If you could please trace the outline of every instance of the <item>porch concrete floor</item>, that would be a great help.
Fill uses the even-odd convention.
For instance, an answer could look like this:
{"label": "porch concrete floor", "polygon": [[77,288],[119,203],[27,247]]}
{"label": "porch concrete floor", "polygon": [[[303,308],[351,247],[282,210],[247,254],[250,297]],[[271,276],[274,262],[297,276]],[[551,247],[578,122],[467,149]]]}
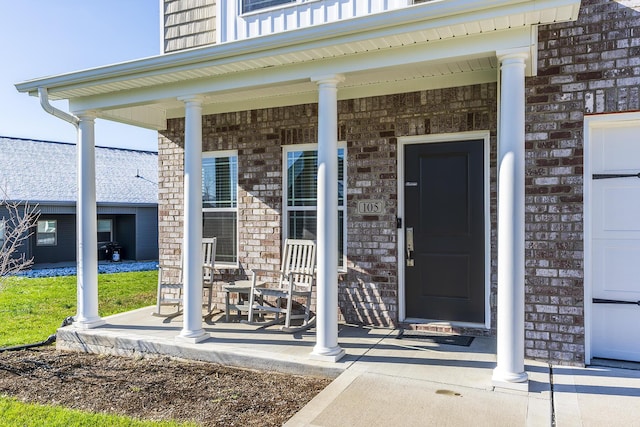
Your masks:
{"label": "porch concrete floor", "polygon": [[[58,330],[58,347],[62,349],[76,349],[85,351],[126,355],[151,355],[158,354],[187,359],[222,363],[226,365],[308,375],[317,375],[334,378],[356,363],[370,371],[391,372],[400,375],[406,373],[415,378],[420,372],[433,381],[449,380],[454,373],[465,378],[465,383],[482,388],[490,386],[491,371],[495,366],[495,338],[475,338],[470,347],[432,344],[428,342],[396,338],[398,330],[386,328],[376,328],[339,324],[339,344],[346,352],[346,356],[336,363],[315,360],[309,357],[315,344],[315,329],[294,333],[281,332],[278,325],[265,328],[236,321],[225,322],[223,313],[203,321],[203,329],[210,334],[210,338],[197,344],[179,342],[175,340],[182,328],[182,316],[166,318],[152,316],[154,306],[107,317],[105,325],[90,330],[81,330],[69,327]],[[416,366],[421,366],[422,370],[416,371]]]}

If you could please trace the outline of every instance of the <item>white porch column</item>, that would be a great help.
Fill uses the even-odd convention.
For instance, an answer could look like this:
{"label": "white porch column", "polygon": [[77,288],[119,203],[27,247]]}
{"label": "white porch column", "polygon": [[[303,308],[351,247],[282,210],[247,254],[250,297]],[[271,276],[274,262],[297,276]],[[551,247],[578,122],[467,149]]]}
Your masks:
{"label": "white porch column", "polygon": [[179,99],[185,102],[185,138],[184,161],[184,202],[183,243],[182,248],[184,292],[183,297],[183,329],[175,340],[195,343],[205,340],[210,336],[202,327],[202,196],[202,101],[200,97],[194,96]]}
{"label": "white porch column", "polygon": [[105,323],[98,315],[98,263],[97,230],[96,186],[95,163],[95,115],[90,112],[79,114],[77,149],[77,181],[78,191],[76,211],[77,237],[77,314],[73,326],[84,329],[94,328]]}
{"label": "white porch column", "polygon": [[498,282],[497,309],[497,365],[493,373],[493,382],[495,386],[528,389],[528,376],[524,369],[524,299],[525,259],[524,250],[525,243],[524,232],[525,224],[524,215],[525,197],[524,193],[525,145],[525,61],[528,57],[528,52],[518,51],[497,55],[501,65],[500,110],[498,145],[498,252],[497,259],[498,265],[497,278]]}
{"label": "white porch column", "polygon": [[337,84],[345,79],[340,75],[331,75],[312,79],[319,85],[318,130],[317,238],[317,265],[316,344],[311,354],[312,358],[336,362],[346,354],[338,344],[338,319],[337,315],[338,301],[338,211],[338,197],[337,118]]}

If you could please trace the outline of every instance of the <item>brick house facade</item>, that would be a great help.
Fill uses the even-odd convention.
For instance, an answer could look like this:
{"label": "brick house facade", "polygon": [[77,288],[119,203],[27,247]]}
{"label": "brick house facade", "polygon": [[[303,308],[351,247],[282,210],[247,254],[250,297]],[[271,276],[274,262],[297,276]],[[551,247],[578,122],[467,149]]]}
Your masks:
{"label": "brick house facade", "polygon": [[[583,0],[578,21],[539,27],[538,76],[526,78],[526,259],[525,354],[529,358],[576,365],[584,364],[583,211],[583,115],[640,110],[638,64],[640,13],[622,2]],[[379,326],[398,326],[398,245],[396,227],[397,197],[397,136],[489,130],[491,135],[491,248],[495,248],[497,85],[483,84],[349,100],[339,102],[339,140],[347,142],[348,188],[348,273],[341,278],[339,292],[340,317],[342,321]],[[204,116],[203,151],[239,149],[239,257],[246,268],[274,267],[279,261],[282,194],[282,145],[315,142],[317,115],[315,104]],[[179,216],[182,204],[181,193],[183,120],[170,120],[167,131],[160,131],[161,192],[168,195],[161,200],[161,254],[175,257],[182,237]],[[354,207],[360,199],[381,199],[387,208],[385,215],[357,215]],[[491,331],[454,327],[443,330],[495,335],[495,297],[491,300]],[[492,249],[491,294],[496,295],[496,252]],[[216,298],[222,304],[223,294]]]}
{"label": "brick house facade", "polygon": [[[190,153],[200,157],[229,149],[237,154],[237,267],[222,272],[225,278],[240,276],[249,269],[278,266],[286,222],[284,214],[285,151],[292,146],[320,145],[321,122],[337,110],[337,140],[346,147],[345,164],[346,260],[338,280],[338,317],[347,322],[385,327],[409,325],[435,331],[498,336],[498,376],[509,382],[524,381],[522,357],[570,365],[585,365],[593,354],[593,325],[603,318],[602,310],[592,306],[594,244],[591,178],[584,178],[593,167],[591,127],[600,118],[617,121],[615,113],[626,113],[624,120],[638,126],[634,113],[640,111],[640,4],[636,1],[589,0],[499,1],[450,0],[439,2],[402,0],[353,2],[369,8],[341,8],[336,0],[267,2],[275,8],[259,12],[234,9],[251,1],[217,3],[213,0],[164,0],[165,53],[155,58],[101,68],[92,76],[69,74],[62,79],[27,82],[18,90],[35,92],[42,85],[78,110],[93,108],[103,117],[159,130],[159,241],[161,262],[179,266],[182,246],[198,238],[200,232],[184,206],[198,202],[203,192],[188,183]],[[471,278],[482,285],[482,321],[451,321],[407,312],[408,267],[413,258],[405,215],[417,182],[409,180],[408,145],[432,146],[452,138],[480,147],[481,196],[477,205],[484,276]],[[378,202],[380,213],[361,212],[359,202]],[[196,315],[185,333],[196,335],[202,331]],[[451,197],[443,186],[433,193],[442,200]],[[333,89],[339,94],[335,103],[323,101]],[[334,285],[327,281],[317,288],[333,293]],[[459,289],[445,296],[464,301]],[[334,244],[333,237],[317,236],[318,240]],[[214,295],[219,304],[224,295]]]}

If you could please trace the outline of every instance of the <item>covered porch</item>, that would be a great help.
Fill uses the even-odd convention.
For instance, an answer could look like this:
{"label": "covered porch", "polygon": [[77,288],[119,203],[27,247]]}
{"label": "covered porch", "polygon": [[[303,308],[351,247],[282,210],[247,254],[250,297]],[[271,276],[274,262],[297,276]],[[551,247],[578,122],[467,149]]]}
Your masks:
{"label": "covered porch", "polygon": [[[497,365],[492,376],[495,383],[508,384],[526,383],[528,377],[524,369],[524,151],[525,77],[536,74],[536,25],[575,19],[580,1],[517,1],[475,2],[471,9],[467,1],[428,2],[371,16],[235,42],[210,46],[22,83],[17,89],[40,97],[43,108],[78,127],[78,230],[79,242],[78,271],[78,310],[74,335],[101,338],[110,335],[123,342],[131,339],[129,331],[145,326],[109,326],[98,316],[95,244],[95,184],[94,122],[97,117],[164,131],[169,121],[180,121],[176,138],[183,144],[182,209],[174,215],[181,219],[180,254],[184,268],[184,316],[168,324],[146,325],[147,329],[172,337],[172,348],[189,348],[206,354],[210,342],[225,341],[224,334],[202,321],[200,246],[202,239],[202,181],[203,117],[208,114],[229,114],[256,109],[317,103],[315,142],[318,150],[317,211],[317,328],[286,345],[279,337],[278,345],[288,349],[292,342],[306,343],[290,347],[322,363],[344,364],[362,349],[339,341],[337,263],[335,252],[338,243],[337,188],[338,102],[342,100],[497,82],[499,113],[497,123],[497,221],[497,308],[486,312],[485,324],[490,327],[493,318],[497,319]],[[401,270],[405,264],[404,229],[399,225],[390,275],[399,276],[396,287],[398,309],[392,315],[395,322],[404,321],[404,285]],[[72,115],[54,108],[48,99],[68,99]],[[252,352],[260,353],[255,343],[265,339],[251,334],[233,342],[247,341]],[[421,132],[417,129],[403,129],[406,134]],[[402,220],[402,208],[397,205],[398,219]],[[140,345],[151,345],[151,341],[139,340]],[[486,270],[490,269],[491,259],[487,257]],[[89,345],[80,341],[78,349]]]}

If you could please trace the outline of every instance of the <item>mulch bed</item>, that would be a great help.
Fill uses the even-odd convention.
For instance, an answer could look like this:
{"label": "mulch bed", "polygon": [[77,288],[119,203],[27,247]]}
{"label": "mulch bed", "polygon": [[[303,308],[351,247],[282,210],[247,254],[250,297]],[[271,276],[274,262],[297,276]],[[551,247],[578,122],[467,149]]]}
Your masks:
{"label": "mulch bed", "polygon": [[56,405],[93,412],[101,412],[126,415],[140,419],[194,421],[204,426],[280,426],[330,383],[329,379],[230,368],[210,363],[180,361],[167,358],[130,358],[58,351],[50,348],[0,352],[0,395],[9,395],[26,402]]}

